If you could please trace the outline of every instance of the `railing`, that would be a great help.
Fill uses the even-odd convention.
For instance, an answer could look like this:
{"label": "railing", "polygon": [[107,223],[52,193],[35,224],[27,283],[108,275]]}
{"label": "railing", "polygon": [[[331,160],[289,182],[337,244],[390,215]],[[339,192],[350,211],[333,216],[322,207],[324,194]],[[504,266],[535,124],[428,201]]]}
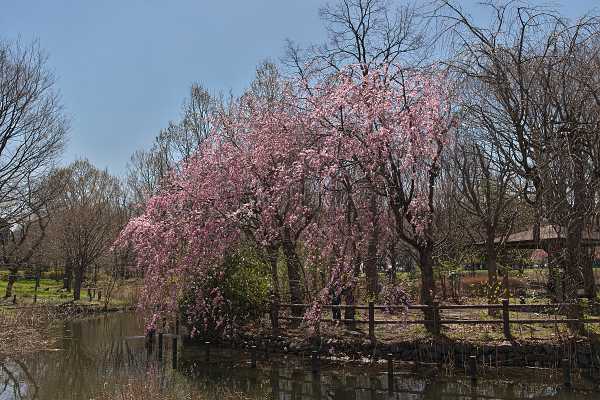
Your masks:
{"label": "railing", "polygon": [[[349,323],[368,324],[370,339],[375,340],[375,326],[389,324],[430,324],[435,332],[440,332],[443,325],[473,325],[502,324],[504,337],[512,340],[511,324],[534,324],[538,323],[571,324],[600,323],[600,318],[542,318],[538,319],[524,318],[510,318],[510,312],[535,312],[552,311],[563,312],[568,316],[567,310],[575,311],[575,315],[583,315],[583,310],[581,304],[571,303],[533,304],[510,304],[508,299],[503,299],[501,304],[440,304],[436,301],[431,305],[375,305],[372,301],[365,305],[320,305],[322,309],[341,310],[347,308],[358,310],[368,310],[368,319],[320,318],[319,323]],[[312,306],[311,304],[296,304],[271,302],[271,319],[273,331],[276,332],[279,328],[279,321],[302,321],[305,317],[293,316],[279,316],[280,309],[304,310]],[[490,319],[454,319],[450,318],[444,319],[441,315],[441,310],[497,310],[502,318]],[[422,319],[375,319],[375,310],[420,310],[424,315]],[[427,314],[431,315],[434,319],[426,319]]]}

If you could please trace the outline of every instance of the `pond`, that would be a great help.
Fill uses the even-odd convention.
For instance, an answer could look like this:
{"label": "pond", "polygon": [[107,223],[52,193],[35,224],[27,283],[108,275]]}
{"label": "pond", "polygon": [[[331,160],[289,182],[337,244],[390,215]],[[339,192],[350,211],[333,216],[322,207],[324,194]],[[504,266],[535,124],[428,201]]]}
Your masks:
{"label": "pond", "polygon": [[204,347],[188,346],[180,349],[176,369],[172,368],[171,338],[165,338],[165,350],[160,360],[156,347],[150,354],[139,336],[143,332],[141,320],[131,313],[115,313],[55,325],[52,333],[57,338],[56,349],[22,357],[0,360],[0,400],[27,399],[91,399],[106,388],[122,387],[133,379],[144,381],[156,378],[158,390],[171,392],[172,398],[188,398],[181,393],[195,392],[198,399],[222,399],[224,393],[235,393],[237,399],[263,399],[350,399],[355,400],[400,399],[589,399],[598,398],[591,382],[580,376],[576,382],[577,389],[568,391],[561,388],[559,371],[518,369],[490,372],[484,375],[475,383],[458,371],[441,372],[436,369],[423,369],[419,376],[396,366],[393,392],[389,391],[385,364],[370,366],[354,364],[334,364],[324,362],[318,375],[312,372],[309,360],[294,356],[274,355],[259,354],[256,368],[252,368],[248,353],[239,350],[211,348],[208,363]]}

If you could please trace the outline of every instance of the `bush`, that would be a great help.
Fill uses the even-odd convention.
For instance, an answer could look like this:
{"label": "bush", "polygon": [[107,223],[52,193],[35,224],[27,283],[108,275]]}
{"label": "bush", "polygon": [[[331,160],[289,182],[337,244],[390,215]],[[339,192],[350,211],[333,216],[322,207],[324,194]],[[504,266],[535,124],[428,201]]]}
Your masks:
{"label": "bush", "polygon": [[221,266],[208,276],[197,277],[184,297],[182,304],[183,315],[187,316],[188,322],[194,333],[198,334],[203,337],[223,336],[230,336],[241,326],[250,321],[260,318],[268,309],[270,281],[268,265],[262,261],[254,248],[250,246],[241,246],[230,253],[225,259]]}

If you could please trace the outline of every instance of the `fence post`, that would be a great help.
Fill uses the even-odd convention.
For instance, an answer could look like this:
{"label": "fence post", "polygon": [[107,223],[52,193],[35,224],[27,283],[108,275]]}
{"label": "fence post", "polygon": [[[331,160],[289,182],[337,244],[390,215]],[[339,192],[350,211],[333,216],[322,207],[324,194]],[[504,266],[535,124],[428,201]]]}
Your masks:
{"label": "fence post", "polygon": [[368,306],[369,327],[369,337],[371,340],[375,340],[375,314],[374,303],[373,301],[369,301]]}
{"label": "fence post", "polygon": [[439,335],[441,331],[440,317],[439,310],[439,301],[435,300],[437,301],[433,301],[432,305],[433,323],[433,330],[435,335]]}
{"label": "fence post", "polygon": [[502,299],[502,309],[503,329],[504,335],[507,340],[510,340],[512,337],[510,329],[509,310],[509,299]]}

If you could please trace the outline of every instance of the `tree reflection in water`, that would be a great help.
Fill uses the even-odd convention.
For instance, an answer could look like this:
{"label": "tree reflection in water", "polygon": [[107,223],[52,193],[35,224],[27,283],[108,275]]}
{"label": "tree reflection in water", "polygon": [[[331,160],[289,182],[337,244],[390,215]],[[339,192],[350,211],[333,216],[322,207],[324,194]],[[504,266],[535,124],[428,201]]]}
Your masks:
{"label": "tree reflection in water", "polygon": [[200,398],[208,400],[221,398],[225,390],[239,392],[249,399],[295,400],[322,399],[363,400],[398,399],[511,399],[541,398],[554,399],[595,399],[597,392],[561,393],[557,371],[538,373],[527,377],[520,371],[513,377],[482,378],[475,387],[467,378],[440,376],[425,377],[399,373],[395,378],[393,394],[388,392],[386,375],[381,369],[324,367],[320,374],[312,374],[306,363],[299,359],[274,358],[268,363],[259,363],[259,368],[250,369],[247,354],[225,349],[211,349],[211,364],[205,365],[202,349],[187,348],[181,357],[179,370],[172,370],[170,364],[170,349],[165,347],[163,361],[159,363],[156,350],[149,354],[145,349],[143,339],[124,339],[143,332],[141,321],[131,314],[114,314],[58,325],[53,333],[59,338],[60,350],[41,352],[20,358],[8,358],[0,361],[0,400],[25,399],[85,399],[106,386],[124,385],[131,379],[148,379],[152,370],[161,390],[182,390],[200,393]]}

